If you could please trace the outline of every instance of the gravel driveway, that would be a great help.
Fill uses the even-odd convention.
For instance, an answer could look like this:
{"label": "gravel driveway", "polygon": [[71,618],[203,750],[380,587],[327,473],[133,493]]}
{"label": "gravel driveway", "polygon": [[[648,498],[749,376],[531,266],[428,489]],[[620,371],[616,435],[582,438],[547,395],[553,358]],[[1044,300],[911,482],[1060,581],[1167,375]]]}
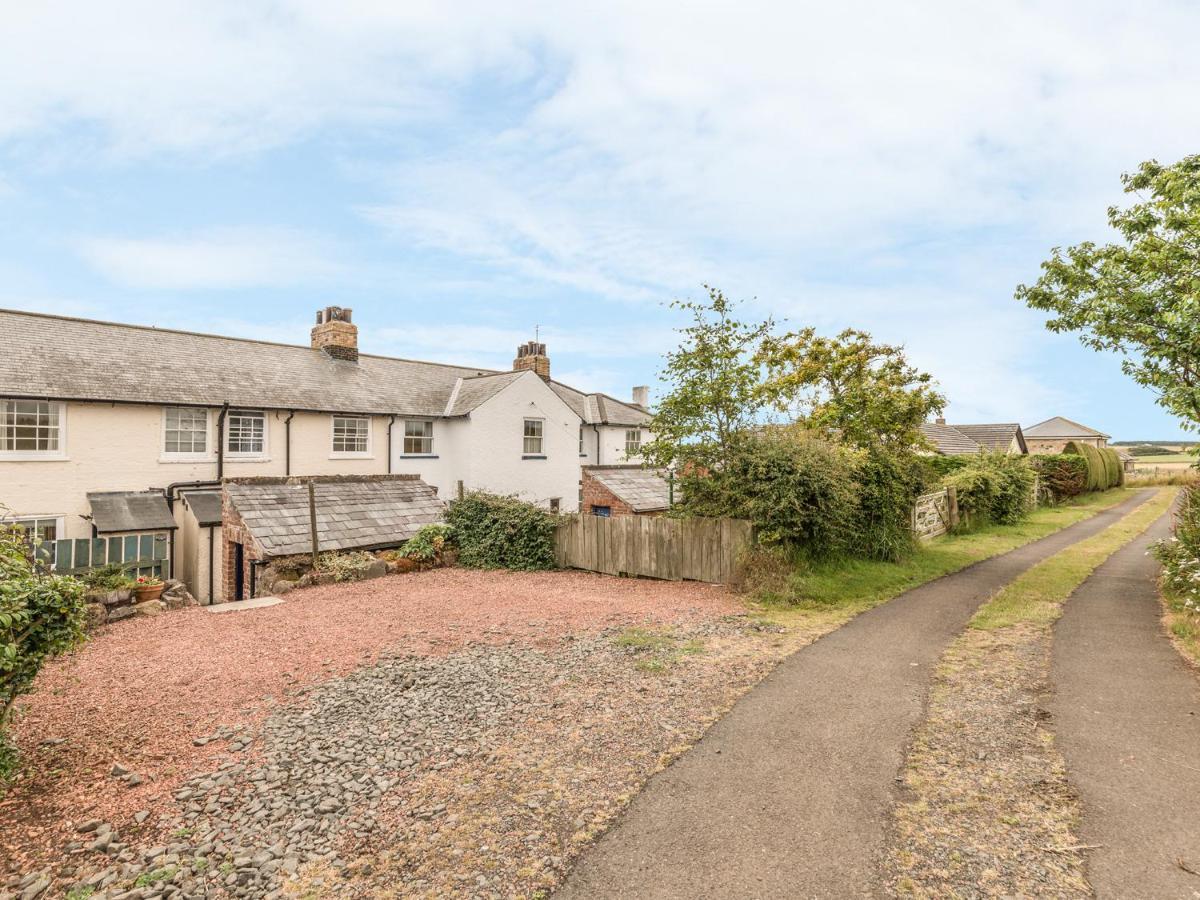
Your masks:
{"label": "gravel driveway", "polygon": [[406,886],[399,894],[530,895],[553,885],[582,840],[603,828],[656,766],[689,743],[784,652],[780,637],[747,621],[737,600],[716,586],[609,578],[570,572],[519,574],[443,570],[294,592],[281,606],[221,616],[194,609],[112,626],[43,673],[15,732],[32,772],[0,801],[7,886],[19,896],[53,880],[47,896],[92,888],[95,896],[191,896],[221,888],[240,896],[263,896],[280,888],[376,897],[384,884]]}

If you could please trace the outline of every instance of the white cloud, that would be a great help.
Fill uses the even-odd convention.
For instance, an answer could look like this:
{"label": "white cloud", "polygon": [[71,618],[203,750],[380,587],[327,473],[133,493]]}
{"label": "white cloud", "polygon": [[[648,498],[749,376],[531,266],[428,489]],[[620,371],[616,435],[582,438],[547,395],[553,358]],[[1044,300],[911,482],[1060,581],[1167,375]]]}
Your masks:
{"label": "white cloud", "polygon": [[285,229],[235,227],[210,230],[188,236],[140,238],[90,237],[79,241],[79,252],[88,263],[112,281],[131,287],[146,289],[179,290],[269,287],[304,284],[331,279],[343,271],[343,267],[331,257],[332,250],[325,242],[306,234]]}

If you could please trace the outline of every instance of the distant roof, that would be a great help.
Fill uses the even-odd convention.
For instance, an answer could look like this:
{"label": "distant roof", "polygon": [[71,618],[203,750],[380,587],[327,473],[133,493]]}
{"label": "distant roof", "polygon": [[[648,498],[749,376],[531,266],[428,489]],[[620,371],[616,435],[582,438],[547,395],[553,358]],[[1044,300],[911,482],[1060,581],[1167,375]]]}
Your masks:
{"label": "distant roof", "polygon": [[1022,454],[1028,452],[1023,432],[1020,425],[1016,423],[1003,423],[1001,424],[956,424],[951,427],[966,435],[988,452],[1006,452],[1012,445],[1015,438]]}
{"label": "distant roof", "polygon": [[[396,546],[409,539],[423,525],[443,521],[446,504],[438,498],[435,489],[413,475],[383,476],[327,476],[313,478],[319,550],[348,550]],[[287,478],[252,478],[227,480],[223,486],[231,504],[267,557],[311,552],[310,514],[307,477]]]}
{"label": "distant roof", "polygon": [[1108,439],[1108,435],[1064,417],[1056,416],[1037,424],[1024,429],[1025,437],[1048,438],[1100,437]]}
{"label": "distant roof", "polygon": [[617,497],[626,503],[636,512],[647,512],[663,510],[669,508],[670,490],[667,478],[659,471],[638,466],[587,466],[586,471],[600,482]]}
{"label": "distant roof", "polygon": [[[356,362],[336,360],[311,347],[10,310],[0,310],[0,396],[212,406],[227,402],[233,407],[427,416],[464,415],[518,375],[510,372],[362,354]],[[587,394],[557,382],[549,384],[587,424],[643,424],[650,416],[635,407],[600,394]],[[457,387],[460,397],[466,387],[466,398],[447,409]],[[496,382],[470,384],[482,376],[496,376]]]}
{"label": "distant roof", "polygon": [[222,521],[222,500],[220,491],[212,490],[210,491],[198,491],[184,492],[183,496],[188,506],[192,511],[200,526],[220,525]]}
{"label": "distant roof", "polygon": [[91,510],[92,522],[99,534],[106,534],[129,532],[147,532],[176,529],[176,524],[162,492],[158,491],[143,492],[92,492],[87,494]]}
{"label": "distant roof", "polygon": [[921,432],[939,454],[948,456],[973,454],[979,452],[980,446],[976,441],[954,427],[943,423],[931,422],[921,424]]}

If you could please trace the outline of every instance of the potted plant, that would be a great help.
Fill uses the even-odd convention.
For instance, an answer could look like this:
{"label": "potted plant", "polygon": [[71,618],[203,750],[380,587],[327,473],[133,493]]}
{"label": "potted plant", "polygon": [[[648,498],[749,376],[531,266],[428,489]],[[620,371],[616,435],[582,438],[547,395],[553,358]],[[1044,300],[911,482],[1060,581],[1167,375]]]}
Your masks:
{"label": "potted plant", "polygon": [[137,604],[159,599],[164,589],[164,582],[155,575],[142,575],[137,577],[134,589],[135,600]]}

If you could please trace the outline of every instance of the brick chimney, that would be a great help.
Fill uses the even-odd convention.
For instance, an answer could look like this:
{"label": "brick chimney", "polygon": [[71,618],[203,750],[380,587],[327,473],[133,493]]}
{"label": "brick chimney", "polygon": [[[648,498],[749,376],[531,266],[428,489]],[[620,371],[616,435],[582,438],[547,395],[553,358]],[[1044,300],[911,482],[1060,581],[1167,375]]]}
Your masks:
{"label": "brick chimney", "polygon": [[648,411],[649,405],[649,386],[636,386],[632,388],[632,404]]}
{"label": "brick chimney", "polygon": [[357,327],[351,323],[352,309],[331,306],[317,312],[317,323],[311,332],[311,346],[324,352],[332,358],[354,362],[358,361]]}
{"label": "brick chimney", "polygon": [[946,419],[943,417],[938,417],[935,421],[936,424],[941,425],[946,425]]}
{"label": "brick chimney", "polygon": [[513,371],[531,370],[546,381],[550,381],[550,362],[545,344],[531,341],[518,347],[516,357],[513,363]]}

